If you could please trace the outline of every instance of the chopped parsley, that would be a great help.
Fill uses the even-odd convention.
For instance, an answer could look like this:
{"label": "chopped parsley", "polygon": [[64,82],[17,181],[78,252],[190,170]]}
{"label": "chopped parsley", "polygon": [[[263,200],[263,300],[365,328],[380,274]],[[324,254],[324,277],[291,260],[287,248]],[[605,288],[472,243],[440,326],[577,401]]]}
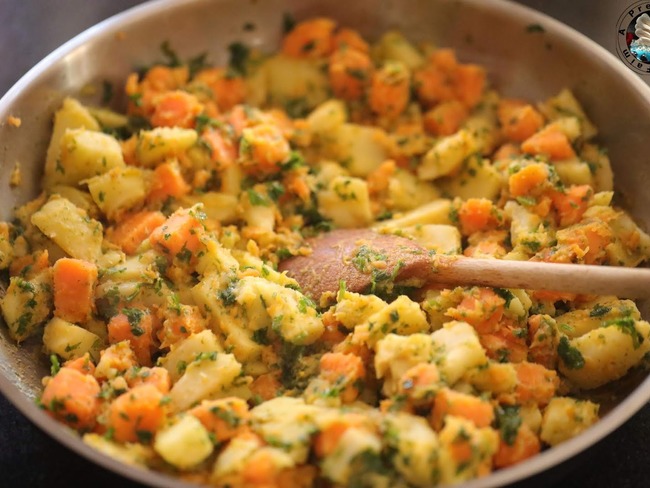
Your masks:
{"label": "chopped parsley", "polygon": [[611,307],[606,306],[598,304],[594,306],[594,308],[590,311],[589,316],[592,317],[601,317],[611,311]]}
{"label": "chopped parsley", "polygon": [[558,354],[562,360],[569,369],[580,369],[584,367],[585,363],[584,359],[580,351],[569,343],[569,339],[564,335],[560,340],[557,349]]}
{"label": "chopped parsley", "polygon": [[499,429],[501,437],[507,445],[512,446],[516,439],[519,428],[522,424],[522,420],[519,414],[520,407],[517,405],[499,405],[495,408],[496,420],[496,424]]}
{"label": "chopped parsley", "polygon": [[145,332],[141,325],[142,318],[144,317],[145,313],[143,310],[136,308],[125,308],[121,311],[127,317],[131,330],[132,334],[137,337],[142,336]]}

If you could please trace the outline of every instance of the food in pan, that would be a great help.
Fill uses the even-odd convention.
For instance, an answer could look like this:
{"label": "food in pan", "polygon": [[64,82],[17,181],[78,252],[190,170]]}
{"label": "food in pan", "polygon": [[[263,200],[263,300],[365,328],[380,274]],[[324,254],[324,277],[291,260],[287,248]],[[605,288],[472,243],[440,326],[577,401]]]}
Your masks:
{"label": "food in pan", "polygon": [[613,177],[606,150],[597,144],[597,131],[569,89],[541,102],[508,98],[491,87],[484,68],[460,61],[451,49],[414,45],[398,32],[388,32],[373,44],[330,19],[317,18],[290,25],[278,53],[260,53],[240,43],[231,44],[229,66],[209,67],[202,55],[183,63],[166,43],[166,61],[129,75],[125,84],[126,114],[89,106],[68,97],[57,112],[45,161],[42,195],[15,210],[15,220],[0,224],[0,266],[10,278],[1,306],[6,325],[15,341],[41,341],[52,366],[39,403],[48,414],[80,433],[88,444],[125,462],[171,473],[188,480],[222,487],[289,486],[431,486],[465,481],[519,463],[584,431],[598,419],[599,405],[587,399],[588,393],[644,365],[650,350],[650,327],[631,300],[542,291],[471,287],[395,287],[383,254],[362,243],[351,263],[373,278],[367,293],[351,293],[342,281],[337,294],[305,297],[295,280],[276,270],[280,260],[311,252],[304,239],[332,229],[367,227],[412,238],[430,252],[502,259],[626,266],[638,266],[650,256],[650,239],[623,210],[612,205]]}

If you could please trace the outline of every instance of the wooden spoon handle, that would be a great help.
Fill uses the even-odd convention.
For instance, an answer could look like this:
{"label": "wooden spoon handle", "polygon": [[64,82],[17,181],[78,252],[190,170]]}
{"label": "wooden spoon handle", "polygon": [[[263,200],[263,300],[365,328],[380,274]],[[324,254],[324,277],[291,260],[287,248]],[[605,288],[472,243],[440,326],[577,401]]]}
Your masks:
{"label": "wooden spoon handle", "polygon": [[483,286],[572,292],[580,294],[609,295],[630,298],[643,298],[650,297],[650,269],[566,264],[539,262],[468,258],[453,256],[438,255],[433,257],[434,269],[430,280],[439,283],[458,283]]}

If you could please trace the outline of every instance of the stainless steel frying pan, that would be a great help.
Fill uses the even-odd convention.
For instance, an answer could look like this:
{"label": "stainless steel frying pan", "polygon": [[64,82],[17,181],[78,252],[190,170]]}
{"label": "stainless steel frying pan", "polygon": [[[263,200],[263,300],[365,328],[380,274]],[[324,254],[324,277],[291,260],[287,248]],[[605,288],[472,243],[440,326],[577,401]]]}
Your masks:
{"label": "stainless steel frying pan", "polygon": [[[428,40],[457,49],[460,59],[486,65],[497,88],[508,96],[542,99],[567,86],[573,89],[601,131],[601,142],[609,148],[621,201],[646,230],[650,228],[650,166],[645,147],[650,131],[650,89],[610,54],[580,34],[546,16],[503,0],[357,0],[353,2],[314,0],[160,0],[136,8],[93,27],[51,54],[35,67],[0,100],[0,122],[10,115],[22,118],[21,128],[0,123],[0,219],[10,219],[12,208],[38,194],[40,173],[49,137],[52,114],[66,95],[80,96],[84,102],[99,104],[101,89],[93,96],[84,96],[88,86],[100,87],[105,79],[121,87],[126,74],[134,68],[160,58],[159,44],[167,39],[184,59],[207,49],[211,62],[224,63],[228,43],[238,40],[270,51],[275,48],[280,37],[283,12],[291,12],[298,18],[319,14],[331,16],[373,38],[388,28],[399,28],[414,40]],[[16,347],[0,326],[0,390],[35,424],[72,450],[105,467],[142,483],[171,487],[191,486],[166,476],[123,465],[85,446],[80,439],[44,414],[33,403],[41,388],[40,380],[48,371],[38,343]],[[518,481],[550,468],[587,449],[623,423],[650,400],[650,378],[637,378],[619,391],[619,400],[598,424],[580,436],[519,465],[465,485],[469,488],[486,488]],[[18,161],[23,172],[23,185],[10,191],[8,183],[10,171]],[[639,305],[645,318],[650,318],[650,303]],[[242,25],[253,22],[255,30],[244,30]],[[532,25],[540,25],[544,29],[528,29]]]}

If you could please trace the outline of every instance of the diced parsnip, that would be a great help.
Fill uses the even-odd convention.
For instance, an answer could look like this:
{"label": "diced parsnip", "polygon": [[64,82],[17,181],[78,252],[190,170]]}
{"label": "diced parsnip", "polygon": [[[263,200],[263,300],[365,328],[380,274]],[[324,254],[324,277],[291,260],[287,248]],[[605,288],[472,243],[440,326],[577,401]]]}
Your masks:
{"label": "diced parsnip", "polygon": [[202,400],[217,396],[227,391],[242,371],[242,366],[232,354],[218,353],[210,353],[201,356],[188,364],[184,373],[181,377],[173,386],[169,394],[173,408],[177,411],[183,411]]}
{"label": "diced parsnip", "polygon": [[585,160],[589,165],[593,173],[594,188],[597,192],[612,191],[613,189],[613,181],[614,177],[609,157],[605,151],[593,144],[584,144],[581,154],[581,158]]}
{"label": "diced parsnip", "polygon": [[389,179],[388,186],[388,195],[387,200],[390,200],[392,209],[403,211],[411,210],[419,206],[440,198],[440,190],[432,183],[419,180],[415,174],[397,167],[393,176]]}
{"label": "diced parsnip", "polygon": [[238,269],[238,261],[232,255],[230,251],[222,246],[219,242],[214,239],[206,239],[204,243],[205,245],[204,253],[197,260],[196,271],[203,275],[211,274],[215,272],[220,274],[222,279],[222,284],[226,282],[230,279],[230,274]]}
{"label": "diced parsnip", "polygon": [[102,342],[99,336],[83,328],[61,319],[57,317],[53,317],[44,328],[43,341],[45,348],[48,353],[54,353],[66,360],[77,358],[89,353],[94,361],[98,360]]}
{"label": "diced parsnip", "polygon": [[371,348],[379,340],[383,339],[387,334],[409,335],[415,333],[429,331],[429,326],[425,314],[420,308],[418,303],[414,302],[404,295],[400,295],[398,298],[369,317],[363,322],[356,326],[354,332],[353,341],[368,344]]}
{"label": "diced parsnip", "polygon": [[329,133],[337,129],[347,121],[347,112],[345,103],[340,100],[332,99],[321,104],[312,111],[307,118],[309,129],[312,133],[319,134]]}
{"label": "diced parsnip", "polygon": [[489,362],[487,366],[483,365],[470,369],[464,378],[475,388],[482,392],[501,393],[506,393],[513,392],[517,384],[517,374],[515,369],[511,363],[503,363]]}
{"label": "diced parsnip", "polygon": [[363,295],[346,291],[343,294],[338,296],[338,302],[335,307],[334,312],[334,316],[345,328],[350,329],[354,328],[358,324],[364,322],[369,317],[379,311],[388,304],[375,295]]}
{"label": "diced parsnip", "polygon": [[35,333],[40,325],[44,322],[52,311],[52,285],[51,270],[48,268],[29,281],[17,276],[11,278],[5,295],[0,303],[4,319],[12,338],[19,342],[23,341]]}
{"label": "diced parsnip", "polygon": [[55,113],[52,134],[48,148],[46,158],[44,187],[49,187],[52,183],[54,178],[61,174],[57,170],[57,164],[60,160],[61,144],[61,140],[66,130],[79,128],[97,131],[101,128],[95,119],[86,108],[77,101],[71,98],[66,98],[63,102],[62,107]]}
{"label": "diced parsnip", "polygon": [[63,185],[57,185],[50,187],[48,193],[51,195],[57,194],[73,203],[76,206],[82,209],[94,218],[99,216],[99,210],[95,204],[91,196],[88,192],[80,190],[71,186]]}
{"label": "diced parsnip", "polygon": [[154,456],[154,454],[150,447],[137,443],[119,444],[106,438],[106,436],[92,433],[83,435],[83,441],[91,447],[112,458],[126,464],[145,468],[147,464]]}
{"label": "diced parsnip", "polygon": [[127,126],[129,120],[126,115],[115,112],[112,110],[104,108],[92,107],[87,107],[87,109],[92,116],[97,120],[102,127],[113,128],[118,128]]}
{"label": "diced parsnip", "polygon": [[498,94],[494,91],[488,91],[483,97],[476,108],[463,124],[463,128],[472,134],[476,146],[476,150],[486,157],[493,152],[500,140],[500,132],[498,124],[497,109],[499,98]]}
{"label": "diced parsnip", "polygon": [[568,340],[565,336],[561,339],[558,348],[558,352],[560,359],[559,370],[571,383],[580,388],[587,389],[596,388],[624,376],[630,369],[638,364],[650,349],[650,326],[648,322],[627,317],[605,322],[606,326],[592,330],[574,340]]}
{"label": "diced parsnip", "polygon": [[264,64],[268,85],[268,101],[273,105],[279,105],[285,108],[290,116],[304,116],[307,112],[326,100],[328,96],[328,86],[326,71],[321,70],[322,66],[320,61],[309,59],[301,59],[289,57],[282,54],[279,54],[268,59]]}
{"label": "diced parsnip", "polygon": [[460,233],[457,227],[451,225],[437,224],[426,224],[408,227],[401,230],[401,234],[412,238],[422,246],[429,250],[435,251],[438,254],[458,254],[462,250]]}
{"label": "diced parsnip", "polygon": [[570,339],[574,339],[602,326],[603,322],[618,319],[624,317],[630,317],[635,320],[641,320],[641,314],[633,301],[629,300],[619,300],[614,297],[601,297],[593,302],[586,303],[579,308],[560,315],[555,318],[556,322],[563,333]]}
{"label": "diced parsnip", "polygon": [[[237,260],[241,269],[256,270],[259,276],[263,277],[268,281],[275,283],[284,287],[298,288],[299,286],[298,282],[284,273],[275,270],[260,258],[249,253],[250,252],[234,249],[231,252],[232,256]],[[243,284],[241,282],[240,291]],[[246,280],[246,277],[241,280]]]}
{"label": "diced parsnip", "polygon": [[381,450],[381,442],[377,435],[363,429],[353,427],[347,429],[342,435],[338,443],[338,447],[323,459],[321,466],[322,476],[338,485],[347,486],[353,472],[352,468],[355,458],[361,455],[370,456],[375,455],[378,460]]}
{"label": "diced parsnip", "polygon": [[420,66],[424,63],[424,56],[405,38],[403,34],[397,31],[389,31],[383,35],[378,44],[378,53],[382,60],[387,61],[398,61],[402,63],[412,70]]}
{"label": "diced parsnip", "polygon": [[565,88],[555,96],[538,105],[539,110],[544,114],[546,118],[552,121],[569,116],[575,117],[579,120],[583,137],[588,140],[597,135],[597,130],[593,123],[587,117],[581,105],[570,90]]}
{"label": "diced parsnip", "polygon": [[233,195],[217,192],[208,192],[198,195],[193,194],[184,196],[180,200],[181,206],[190,207],[199,203],[203,203],[203,210],[208,219],[217,221],[227,225],[234,222],[238,215],[238,199]]}
{"label": "diced parsnip", "polygon": [[293,459],[295,463],[301,464],[307,461],[311,444],[312,436],[317,427],[315,421],[316,416],[323,413],[323,409],[313,405],[305,404],[304,399],[298,398],[278,397],[265,402],[251,410],[251,419],[255,429],[269,444],[280,444],[283,448]]}
{"label": "diced parsnip", "polygon": [[125,212],[138,206],[143,203],[147,193],[148,181],[147,175],[143,170],[133,167],[125,167],[123,168],[116,168],[102,175],[91,178],[86,181],[91,195],[96,204],[109,219],[116,220]]}
{"label": "diced parsnip", "polygon": [[414,366],[422,362],[429,363],[434,359],[434,344],[430,335],[426,334],[412,334],[408,336],[401,336],[394,334],[389,334],[383,339],[377,342],[375,346],[376,353],[374,362],[377,378],[384,378],[382,392],[387,396],[393,395],[399,391],[400,381],[404,373]]}
{"label": "diced parsnip", "polygon": [[451,209],[451,201],[447,199],[438,199],[431,202],[401,215],[401,216],[374,224],[373,227],[382,232],[394,232],[404,228],[417,225],[432,224],[450,224],[449,213]]}
{"label": "diced parsnip", "polygon": [[562,183],[568,186],[573,184],[578,185],[586,184],[591,185],[593,182],[593,176],[589,164],[583,161],[576,159],[570,160],[558,161],[554,166]]}
{"label": "diced parsnip", "polygon": [[542,419],[540,437],[545,443],[554,446],[580,434],[598,420],[598,414],[599,406],[593,402],[564,397],[556,397],[551,400],[544,411]]}
{"label": "diced parsnip", "polygon": [[263,441],[256,436],[237,436],[230,441],[218,456],[213,469],[211,480],[213,484],[218,486],[219,481],[221,478],[241,472],[247,460],[252,454],[263,446]]}
{"label": "diced parsnip", "polygon": [[552,127],[557,129],[566,136],[572,142],[578,139],[581,135],[581,126],[580,122],[578,118],[574,116],[567,116],[565,117],[561,117],[554,120],[545,127],[548,128]]}
{"label": "diced parsnip", "polygon": [[171,128],[167,127],[159,127],[154,129],[141,131],[138,136],[136,148],[136,158],[142,165],[150,167],[166,159],[178,156],[196,143],[198,136],[195,130],[191,129],[184,129],[176,127]]}
{"label": "diced parsnip", "polygon": [[44,206],[32,215],[31,221],[39,230],[53,241],[72,257],[93,262],[101,255],[101,248],[103,236],[102,223],[88,217],[87,213],[66,199],[52,196]]}
{"label": "diced parsnip", "polygon": [[424,180],[431,180],[454,173],[460,168],[464,160],[477,151],[478,147],[474,136],[467,130],[461,130],[454,134],[441,138],[426,154],[417,170],[418,176]]}
{"label": "diced parsnip", "polygon": [[244,178],[244,175],[240,165],[230,165],[221,172],[221,191],[226,194],[235,196],[239,196],[241,192],[242,182]]}
{"label": "diced parsnip", "polygon": [[337,227],[346,228],[365,227],[373,221],[367,182],[361,178],[338,176],[331,180],[326,189],[318,193],[318,202],[319,212],[328,219],[332,220]]}
{"label": "diced parsnip", "polygon": [[618,212],[614,218],[608,222],[616,237],[616,242],[609,245],[606,249],[610,262],[615,265],[630,266],[636,266],[650,257],[650,236],[638,227],[631,217],[623,212]]}
{"label": "diced parsnip", "polygon": [[242,214],[247,226],[253,227],[267,232],[271,232],[275,229],[277,206],[265,191],[258,191],[258,187],[263,187],[263,185],[258,185],[255,187],[241,193],[239,202],[243,210]]}
{"label": "diced parsnip", "polygon": [[409,414],[399,413],[386,416],[382,427],[389,446],[395,451],[392,459],[396,469],[401,473],[408,482],[418,487],[428,487],[435,486],[438,481],[437,470],[439,442],[436,435],[424,418]]}
{"label": "diced parsnip", "polygon": [[83,129],[67,129],[61,139],[61,147],[59,159],[54,175],[47,181],[51,184],[63,184],[74,185],[85,179],[102,174],[111,169],[125,166],[121,148],[117,140],[112,136],[99,132]]}
{"label": "diced parsnip", "polygon": [[172,383],[175,383],[183,374],[188,365],[193,362],[200,354],[223,353],[223,348],[218,339],[212,331],[206,330],[191,335],[174,346],[168,354],[161,359],[160,365],[166,369],[169,373]]}
{"label": "diced parsnip", "polygon": [[552,233],[550,229],[545,229],[541,218],[536,214],[529,211],[523,206],[513,201],[508,201],[504,208],[505,212],[511,220],[511,241],[514,247],[529,255],[533,254],[542,248],[551,245],[553,237]]}
{"label": "diced parsnip", "polygon": [[185,415],[177,422],[169,427],[157,432],[153,447],[156,452],[168,463],[179,469],[184,470],[190,469],[196,466],[206,459],[213,451],[214,447],[208,432],[198,419],[191,415]]}
{"label": "diced parsnip", "polygon": [[477,428],[471,421],[452,416],[447,416],[444,427],[439,434],[440,448],[439,452],[440,482],[445,485],[458,484],[472,479],[482,474],[488,474],[491,468],[492,456],[496,453],[499,443],[499,436],[495,430],[489,427]]}
{"label": "diced parsnip", "polygon": [[492,200],[496,200],[500,194],[503,183],[503,176],[491,163],[488,159],[484,159],[479,156],[474,156],[466,159],[466,162],[459,173],[451,178],[439,180],[440,187],[443,191],[452,196],[461,198],[465,200],[471,198],[484,198]]}
{"label": "diced parsnip", "polygon": [[442,329],[436,331],[430,336],[437,353],[436,362],[442,374],[442,378],[447,384],[452,385],[458,381],[466,372],[475,367],[487,364],[488,360],[484,350],[480,343],[475,329],[465,322],[452,321],[444,324]]}
{"label": "diced parsnip", "polygon": [[328,146],[329,156],[337,160],[354,176],[365,177],[380,166],[386,159],[388,155],[382,141],[386,136],[385,132],[379,128],[348,123],[344,123],[329,134],[326,141]]}
{"label": "diced parsnip", "polygon": [[306,345],[314,343],[323,333],[324,327],[313,303],[301,293],[293,289],[284,287],[261,278],[251,277],[247,280],[254,280],[259,293],[258,297],[264,302],[267,312],[271,316],[273,329],[286,341],[298,345]]}

